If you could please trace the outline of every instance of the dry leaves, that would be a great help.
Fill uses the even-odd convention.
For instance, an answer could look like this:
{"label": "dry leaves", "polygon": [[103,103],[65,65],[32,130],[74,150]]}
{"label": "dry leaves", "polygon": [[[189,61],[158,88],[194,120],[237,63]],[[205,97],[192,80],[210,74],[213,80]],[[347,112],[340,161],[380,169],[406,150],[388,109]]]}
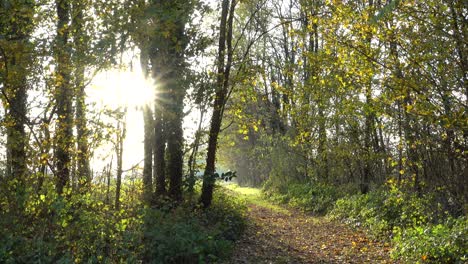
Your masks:
{"label": "dry leaves", "polygon": [[352,229],[342,224],[328,220],[322,217],[309,216],[303,213],[291,210],[288,214],[278,212],[253,204],[249,206],[249,226],[242,239],[237,242],[233,258],[227,263],[394,263],[389,256],[389,246],[379,242],[368,239],[364,233]]}

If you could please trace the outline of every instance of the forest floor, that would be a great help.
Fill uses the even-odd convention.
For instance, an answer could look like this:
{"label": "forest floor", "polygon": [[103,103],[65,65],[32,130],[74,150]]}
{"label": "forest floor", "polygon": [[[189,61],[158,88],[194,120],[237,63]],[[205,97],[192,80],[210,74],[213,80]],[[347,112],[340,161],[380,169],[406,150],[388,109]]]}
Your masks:
{"label": "forest floor", "polygon": [[344,224],[319,216],[312,216],[294,209],[287,208],[273,204],[262,198],[260,190],[252,188],[245,188],[234,185],[228,185],[227,189],[232,190],[234,195],[242,196],[246,200],[248,207],[248,225],[241,239],[236,242],[234,254],[227,263],[308,263],[395,263],[389,257],[390,244],[372,240],[361,230],[352,229]]}

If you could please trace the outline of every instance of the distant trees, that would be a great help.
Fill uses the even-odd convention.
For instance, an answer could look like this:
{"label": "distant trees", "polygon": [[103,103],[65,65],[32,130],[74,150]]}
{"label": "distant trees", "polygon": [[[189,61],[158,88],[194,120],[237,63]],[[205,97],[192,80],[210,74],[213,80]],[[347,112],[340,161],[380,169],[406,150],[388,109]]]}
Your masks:
{"label": "distant trees", "polygon": [[282,188],[286,182],[326,182],[332,184],[354,184],[364,193],[394,177],[403,186],[410,186],[416,193],[443,189],[447,197],[458,201],[458,206],[467,201],[458,186],[465,186],[461,176],[466,165],[466,107],[467,101],[464,70],[466,47],[460,25],[464,24],[460,15],[462,6],[449,1],[427,1],[423,3],[411,4],[398,1],[346,1],[341,3],[322,1],[271,1],[267,1],[262,9],[267,15],[271,29],[265,28],[262,12],[257,13],[253,25],[233,34],[255,35],[260,27],[264,33],[252,46],[247,61],[250,69],[241,75],[242,81],[235,84],[237,88],[226,108],[227,122],[235,123],[222,137],[221,158],[239,170],[239,181],[266,185],[275,188]]}

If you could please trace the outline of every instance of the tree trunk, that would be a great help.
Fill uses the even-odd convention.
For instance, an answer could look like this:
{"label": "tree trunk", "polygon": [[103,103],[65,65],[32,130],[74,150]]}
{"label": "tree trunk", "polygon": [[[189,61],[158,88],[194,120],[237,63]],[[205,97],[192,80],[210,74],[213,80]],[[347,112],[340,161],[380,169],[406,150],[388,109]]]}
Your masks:
{"label": "tree trunk", "polygon": [[[412,100],[410,90],[406,87],[405,87],[401,89],[403,98],[402,102],[401,111],[403,115],[401,119],[401,127],[403,131],[407,147],[406,151],[407,153],[409,167],[413,177],[414,188],[417,193],[420,193],[421,189],[420,190],[419,168],[418,170],[419,156],[417,150],[416,142],[417,136],[416,127],[414,127],[415,122],[416,122],[412,116],[408,111],[408,107],[412,105]],[[395,84],[398,85],[400,84],[400,80],[403,80],[404,76],[399,62],[397,45],[394,39],[392,39],[389,44],[390,44],[390,54],[393,64],[394,70]],[[395,33],[391,33],[393,38]],[[404,172],[400,170],[400,175]],[[404,88],[408,89],[404,92]]]}
{"label": "tree trunk", "polygon": [[[26,116],[26,102],[27,94],[26,67],[24,55],[13,53],[11,57],[7,57],[8,68],[15,68],[15,72],[9,73],[10,75],[5,83],[5,88],[8,106],[6,118],[7,150],[7,172],[6,174],[8,179],[17,179],[22,182],[26,172],[26,154],[25,150],[26,140],[25,126]],[[19,42],[16,46],[22,46]]]}
{"label": "tree trunk", "polygon": [[180,201],[182,198],[182,188],[183,166],[183,146],[184,144],[182,124],[183,116],[183,101],[185,94],[185,88],[182,84],[180,79],[176,75],[180,76],[182,73],[174,71],[174,75],[171,74],[170,92],[168,98],[170,98],[170,102],[166,117],[167,127],[167,171],[169,174],[169,195],[173,201]]}
{"label": "tree trunk", "polygon": [[[6,27],[2,31],[5,40],[0,47],[0,56],[4,64],[2,68],[4,74],[0,80],[3,81],[2,94],[2,104],[5,108],[6,115],[3,124],[5,124],[7,140],[6,145],[6,174],[7,180],[17,180],[18,184],[7,184],[18,194],[23,193],[27,169],[26,158],[26,149],[27,139],[25,131],[25,126],[27,122],[27,107],[26,109],[28,84],[27,78],[29,67],[31,63],[30,54],[33,48],[29,40],[33,27],[32,27],[34,12],[34,2],[30,1],[23,1],[18,3],[13,7],[6,5],[2,6],[4,14],[8,14],[9,21],[6,16],[2,24]],[[16,9],[14,12],[10,8]],[[16,11],[21,9],[21,13]]]}
{"label": "tree trunk", "polygon": [[110,189],[111,179],[112,173],[111,175],[112,169],[112,165],[113,159],[111,159],[110,163],[109,163],[107,171],[105,169],[104,171],[106,174],[106,204],[109,205],[110,205]]}
{"label": "tree trunk", "polygon": [[188,192],[193,194],[195,182],[195,169],[198,152],[202,131],[202,125],[204,118],[205,110],[205,106],[203,105],[201,106],[200,107],[200,119],[198,125],[197,131],[195,133],[195,137],[193,145],[193,148],[188,162],[189,176],[191,182],[189,183]]}
{"label": "tree trunk", "polygon": [[157,82],[155,104],[154,167],[154,176],[156,180],[156,197],[166,194],[166,172],[169,177],[169,194],[173,200],[181,200],[182,196],[183,152],[183,131],[182,126],[184,102],[183,101],[186,93],[185,80],[185,71],[186,67],[184,55],[190,38],[185,32],[191,13],[195,7],[195,2],[176,0],[161,0],[157,1],[150,1],[150,5],[155,11],[153,20],[158,21],[158,30],[154,31],[148,36],[140,40],[144,45],[142,55],[144,62],[151,61],[151,69],[153,81]]}
{"label": "tree trunk", "polygon": [[76,109],[75,117],[76,119],[77,143],[77,169],[78,187],[81,192],[90,190],[91,179],[89,159],[89,154],[88,137],[89,133],[87,127],[86,109],[85,76],[85,64],[83,61],[85,54],[87,36],[84,29],[84,3],[80,0],[73,0],[73,18],[72,23],[74,42],[75,47],[74,60],[75,87],[76,93],[75,103]]}
{"label": "tree trunk", "polygon": [[69,0],[56,0],[56,7],[58,19],[57,24],[56,46],[55,50],[56,68],[56,85],[55,98],[57,106],[57,125],[55,138],[56,142],[56,148],[55,152],[56,162],[56,189],[58,194],[61,195],[70,178],[71,154],[73,147],[73,113],[72,108],[73,90],[70,83],[71,71],[71,56],[69,38],[70,6]]}
{"label": "tree trunk", "polygon": [[165,131],[166,131],[164,119],[165,119],[166,98],[167,94],[165,87],[165,80],[163,72],[164,59],[161,53],[159,56],[157,53],[151,53],[152,77],[155,82],[158,81],[163,83],[155,87],[154,116],[154,125],[153,160],[153,178],[156,184],[155,191],[156,197],[160,197],[166,194],[166,172],[165,168],[166,164],[165,160],[166,144],[166,136]]}
{"label": "tree trunk", "polygon": [[[216,157],[217,143],[222,121],[222,114],[226,98],[226,94],[228,90],[231,64],[232,64],[232,29],[235,6],[236,6],[236,0],[233,0],[229,6],[229,0],[223,0],[222,5],[220,28],[220,34],[218,50],[217,67],[217,73],[216,90],[212,117],[210,127],[206,164],[203,181],[201,199],[202,206],[206,208],[211,205],[215,180],[214,178]],[[227,45],[227,59],[226,66],[224,65],[226,49],[226,43]]]}
{"label": "tree trunk", "polygon": [[143,110],[144,122],[144,164],[143,175],[144,197],[145,201],[149,204],[152,197],[153,188],[152,177],[152,161],[153,155],[152,157],[153,147],[152,141],[153,133],[153,119],[152,112],[149,106],[145,105]]}
{"label": "tree trunk", "polygon": [[[24,208],[26,187],[27,165],[26,152],[27,136],[25,131],[25,127],[27,120],[27,107],[26,109],[28,84],[27,78],[30,61],[29,55],[30,51],[29,32],[20,32],[25,29],[17,28],[16,22],[12,22],[12,33],[19,39],[8,40],[5,49],[0,51],[5,63],[4,66],[7,69],[2,89],[2,104],[5,108],[6,114],[3,123],[6,128],[6,163],[6,188],[12,193],[8,196],[9,200],[10,211],[21,213]],[[25,23],[24,19],[28,20],[30,18],[21,18],[17,23]]]}
{"label": "tree trunk", "polygon": [[123,122],[119,120],[117,126],[117,136],[116,149],[117,165],[116,186],[115,208],[117,210],[121,209],[120,208],[120,198],[121,186],[123,170],[122,168],[123,162],[123,143],[126,136],[126,121],[124,120]]}
{"label": "tree trunk", "polygon": [[[365,88],[365,98],[364,113],[365,119],[364,144],[365,158],[362,179],[360,186],[360,190],[363,195],[369,192],[369,187],[371,179],[373,176],[372,170],[373,164],[373,160],[372,153],[373,155],[372,142],[373,139],[372,134],[374,130],[374,121],[375,119],[372,101],[372,80],[373,76],[371,74]],[[368,56],[372,56],[372,49],[371,45],[372,39],[372,32],[367,32],[366,41],[366,45]],[[369,12],[369,17],[372,17],[372,12],[374,9],[374,4],[373,0],[369,0],[368,4],[370,9]],[[372,63],[369,67],[373,68]]]}

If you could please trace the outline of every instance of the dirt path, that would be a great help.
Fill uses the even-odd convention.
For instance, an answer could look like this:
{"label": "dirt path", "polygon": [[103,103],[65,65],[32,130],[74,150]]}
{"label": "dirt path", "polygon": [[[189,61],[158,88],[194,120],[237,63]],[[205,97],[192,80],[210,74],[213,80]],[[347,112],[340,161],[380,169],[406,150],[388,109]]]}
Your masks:
{"label": "dirt path", "polygon": [[343,224],[328,220],[323,217],[313,217],[297,211],[282,208],[269,204],[258,196],[250,196],[253,194],[242,194],[242,188],[235,188],[235,193],[245,196],[249,207],[248,217],[249,222],[246,232],[236,245],[234,256],[228,263],[346,263],[393,263],[389,256],[390,246],[370,240],[364,233],[352,229]]}

